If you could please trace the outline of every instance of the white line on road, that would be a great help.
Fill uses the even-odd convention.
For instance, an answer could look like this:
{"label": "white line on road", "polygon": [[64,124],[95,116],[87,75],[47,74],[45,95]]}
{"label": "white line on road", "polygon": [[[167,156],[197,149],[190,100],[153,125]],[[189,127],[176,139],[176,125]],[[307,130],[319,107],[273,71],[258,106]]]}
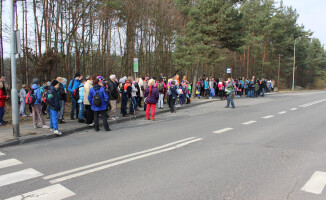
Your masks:
{"label": "white line on road", "polygon": [[274,117],[274,115],[269,115],[261,118],[265,119],[268,119]]}
{"label": "white line on road", "polygon": [[9,167],[17,165],[22,164],[22,162],[18,160],[14,159],[9,159],[1,161],[0,162],[0,169],[3,168]]}
{"label": "white line on road", "polygon": [[223,128],[225,129],[221,129],[213,132],[213,133],[218,134],[232,130],[234,129],[232,128]]}
{"label": "white line on road", "polygon": [[294,111],[298,109],[299,108],[293,108],[289,110]]}
{"label": "white line on road", "polygon": [[321,194],[326,184],[326,172],[316,171],[304,186],[301,190],[307,192],[317,194]]}
{"label": "white line on road", "polygon": [[50,179],[61,176],[71,173],[94,167],[116,161],[131,157],[157,150],[171,146],[176,144],[190,140],[195,139],[195,137],[191,137],[189,138],[188,138],[170,143],[157,147],[150,149],[134,153],[126,155],[111,159],[99,162],[81,167],[70,170],[69,170],[51,175],[43,177],[45,180]]}
{"label": "white line on road", "polygon": [[61,200],[76,195],[76,194],[63,186],[59,184],[57,184],[30,192],[20,195],[7,199],[5,200],[23,200],[21,199],[28,200]]}
{"label": "white line on road", "polygon": [[34,178],[41,176],[43,176],[43,174],[31,168],[24,170],[0,176],[0,187],[11,184],[23,181]]}
{"label": "white line on road", "polygon": [[127,159],[123,160],[113,163],[99,167],[87,170],[73,174],[63,177],[56,179],[50,181],[51,184],[53,184],[67,180],[81,176],[91,173],[95,172],[109,168],[126,163],[143,158],[158,154],[176,149],[195,142],[202,140],[202,138],[198,138],[198,139],[191,140],[180,144],[175,145],[171,147],[163,149],[145,154],[134,157]]}
{"label": "white line on road", "polygon": [[0,156],[5,155],[4,153],[0,152]]}
{"label": "white line on road", "polygon": [[245,125],[248,125],[258,122],[256,121],[249,121],[241,124]]}
{"label": "white line on road", "polygon": [[281,115],[287,113],[287,111],[283,111],[281,112],[277,113]]}

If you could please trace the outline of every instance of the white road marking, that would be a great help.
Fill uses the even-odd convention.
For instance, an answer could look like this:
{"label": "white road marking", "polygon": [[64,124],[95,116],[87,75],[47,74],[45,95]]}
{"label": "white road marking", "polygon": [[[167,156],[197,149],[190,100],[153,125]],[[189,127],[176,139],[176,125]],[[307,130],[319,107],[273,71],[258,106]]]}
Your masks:
{"label": "white road marking", "polygon": [[321,194],[326,184],[326,172],[316,171],[308,181],[301,189],[303,191],[316,194]]}
{"label": "white road marking", "polygon": [[261,118],[268,119],[274,117],[274,115],[269,115],[267,116]]}
{"label": "white road marking", "polygon": [[287,111],[283,111],[281,112],[277,113],[281,115],[287,113]]}
{"label": "white road marking", "polygon": [[176,149],[195,142],[202,140],[202,138],[198,138],[198,139],[191,140],[183,143],[178,144],[168,148],[163,149],[145,154],[137,156],[127,159],[116,162],[110,164],[95,168],[87,170],[73,174],[63,177],[56,179],[50,181],[51,184],[53,184],[67,180],[81,176],[91,173],[95,172],[109,168],[126,163],[143,158],[158,154]]}
{"label": "white road marking", "polygon": [[94,167],[116,161],[131,157],[157,150],[164,148],[180,143],[190,140],[195,139],[195,137],[191,137],[189,138],[188,138],[170,143],[157,147],[150,149],[134,153],[126,155],[111,159],[99,162],[81,167],[70,170],[69,170],[51,175],[43,177],[45,180],[50,179],[61,176],[71,173]]}
{"label": "white road marking", "polygon": [[61,200],[76,195],[76,194],[63,186],[59,184],[57,184],[30,192],[23,194],[7,199],[5,200],[23,200],[21,199],[28,200]]}
{"label": "white road marking", "polygon": [[289,110],[294,111],[298,109],[299,108],[293,108]]}
{"label": "white road marking", "polygon": [[17,165],[22,164],[22,162],[18,160],[14,159],[9,159],[1,161],[0,162],[0,169],[3,168],[9,167]]}
{"label": "white road marking", "polygon": [[31,168],[24,170],[0,176],[0,187],[11,184],[23,181],[34,178],[41,176],[43,176],[43,174]]}
{"label": "white road marking", "polygon": [[0,156],[5,155],[4,153],[0,152]]}
{"label": "white road marking", "polygon": [[256,121],[249,121],[241,124],[245,125],[248,125],[258,122]]}
{"label": "white road marking", "polygon": [[232,130],[234,129],[232,128],[223,128],[225,129],[221,129],[213,132],[213,133],[218,134]]}

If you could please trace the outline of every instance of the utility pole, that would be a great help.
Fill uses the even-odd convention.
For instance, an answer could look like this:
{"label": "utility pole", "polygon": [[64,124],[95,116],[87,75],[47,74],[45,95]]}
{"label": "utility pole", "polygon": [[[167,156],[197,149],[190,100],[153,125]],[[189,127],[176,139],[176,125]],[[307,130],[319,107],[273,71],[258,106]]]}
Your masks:
{"label": "utility pole", "polygon": [[280,83],[279,85],[280,78],[280,74],[281,60],[281,56],[284,56],[280,54],[279,55],[279,62],[278,75],[278,93],[280,90]]}
{"label": "utility pole", "polygon": [[296,38],[294,44],[294,55],[293,70],[293,78],[292,87],[292,91],[294,91],[294,89],[295,85],[294,87],[295,81],[295,69],[296,55],[296,40],[299,38]]}
{"label": "utility pole", "polygon": [[10,13],[11,19],[10,17],[11,23],[11,38],[10,43],[11,43],[10,47],[11,47],[10,51],[11,63],[11,88],[12,86],[11,93],[12,113],[12,119],[13,133],[16,140],[19,136],[20,138],[19,126],[18,105],[18,94],[16,80],[16,42],[15,21],[15,17],[14,10],[15,0],[10,0]]}

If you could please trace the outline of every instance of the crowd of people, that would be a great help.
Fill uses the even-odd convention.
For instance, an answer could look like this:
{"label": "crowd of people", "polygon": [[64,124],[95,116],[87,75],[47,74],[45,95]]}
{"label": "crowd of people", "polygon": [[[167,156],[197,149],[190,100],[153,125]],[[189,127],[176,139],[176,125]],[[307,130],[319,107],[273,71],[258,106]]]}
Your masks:
{"label": "crowd of people", "polygon": [[[146,120],[155,120],[155,109],[163,109],[165,104],[168,105],[171,113],[175,113],[175,107],[185,104],[191,103],[192,83],[188,82],[185,75],[181,81],[178,74],[172,76],[168,79],[161,74],[158,78],[148,76],[135,78],[131,76],[118,79],[115,75],[111,75],[108,80],[101,76],[94,76],[90,75],[85,78],[79,73],[75,73],[74,78],[68,83],[66,78],[58,77],[54,80],[41,85],[38,79],[34,78],[31,85],[24,84],[19,92],[20,108],[20,117],[32,116],[33,120],[34,128],[40,128],[51,129],[56,135],[61,135],[58,124],[66,123],[64,116],[65,107],[69,95],[71,100],[70,120],[71,119],[94,127],[95,131],[99,131],[99,119],[103,120],[103,124],[105,131],[111,131],[107,120],[118,120],[117,105],[121,101],[121,107],[120,111],[123,117],[136,116],[137,112],[142,108],[146,111]],[[274,91],[274,81],[266,81],[263,77],[260,81],[253,76],[252,79],[247,79],[241,78],[234,80],[230,78],[226,81],[220,78],[216,79],[204,76],[196,82],[195,92],[197,99],[218,97],[222,100],[227,99],[227,107],[231,106],[235,108],[233,98],[244,95],[254,98],[260,95],[264,96],[266,92]],[[3,120],[5,101],[9,99],[5,86],[5,77],[0,75],[0,126],[4,126],[8,123]],[[50,126],[46,125],[44,116],[47,115],[50,120]],[[27,115],[26,110],[27,105],[31,115]],[[40,122],[41,126],[37,126]]]}

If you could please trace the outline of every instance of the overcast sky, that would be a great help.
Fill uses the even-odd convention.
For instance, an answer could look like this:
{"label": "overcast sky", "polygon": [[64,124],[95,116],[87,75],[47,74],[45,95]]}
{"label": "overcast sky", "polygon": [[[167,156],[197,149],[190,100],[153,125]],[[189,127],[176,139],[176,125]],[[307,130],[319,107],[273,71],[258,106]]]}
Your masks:
{"label": "overcast sky", "polygon": [[305,30],[310,30],[315,33],[311,36],[320,39],[321,42],[324,46],[326,43],[326,0],[283,0],[284,5],[289,6],[291,6],[296,9],[298,14],[300,15],[298,20],[298,24],[301,25],[303,24],[305,26]]}

